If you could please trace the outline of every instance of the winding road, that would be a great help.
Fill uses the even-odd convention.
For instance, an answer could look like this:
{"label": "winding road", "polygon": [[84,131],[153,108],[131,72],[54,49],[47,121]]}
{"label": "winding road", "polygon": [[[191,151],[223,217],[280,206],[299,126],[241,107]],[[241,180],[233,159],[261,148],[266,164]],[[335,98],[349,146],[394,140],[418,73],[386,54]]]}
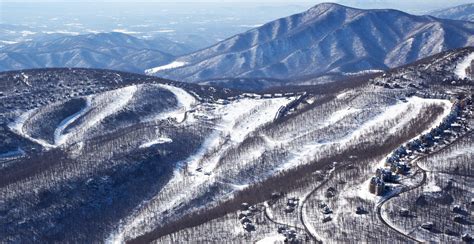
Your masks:
{"label": "winding road", "polygon": [[418,165],[418,161],[432,155],[440,152],[449,148],[457,141],[472,133],[472,130],[458,137],[448,145],[445,146],[429,154],[423,155],[416,158],[412,160],[412,164],[418,171],[422,172],[422,179],[419,184],[413,187],[409,188],[410,187],[405,187],[399,192],[388,197],[384,199],[377,205],[376,210],[377,215],[380,221],[394,231],[408,239],[416,242],[421,243],[426,242],[423,240],[419,240],[407,234],[393,226],[384,218],[381,212],[382,207],[390,200],[394,197],[398,196],[402,194],[416,189],[421,187],[425,185],[427,178],[427,172],[436,173],[436,171],[429,171],[423,168]]}

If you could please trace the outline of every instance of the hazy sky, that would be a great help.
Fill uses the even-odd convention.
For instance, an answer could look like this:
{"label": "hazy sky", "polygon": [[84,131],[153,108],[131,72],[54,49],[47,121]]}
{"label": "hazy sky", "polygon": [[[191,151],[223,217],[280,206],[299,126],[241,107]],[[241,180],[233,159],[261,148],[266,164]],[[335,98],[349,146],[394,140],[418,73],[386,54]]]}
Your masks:
{"label": "hazy sky", "polygon": [[256,27],[279,18],[302,12],[322,2],[335,2],[352,7],[366,9],[374,9],[387,8],[396,9],[413,14],[426,14],[433,10],[437,10],[457,5],[474,2],[474,0],[336,0],[332,1],[314,0],[170,0],[139,0],[135,1],[119,0],[0,0],[0,43],[13,43],[44,38],[54,38],[58,35],[69,35],[108,32],[120,32],[148,39],[165,37],[174,41],[185,43],[194,41],[196,46],[202,47]]}
{"label": "hazy sky", "polygon": [[366,8],[397,8],[401,10],[407,11],[420,12],[468,3],[473,3],[474,0],[335,0],[331,1],[315,0],[298,0],[294,1],[284,0],[208,0],[140,0],[136,1],[122,0],[0,0],[0,7],[2,2],[7,3],[11,2],[15,3],[26,2],[33,2],[37,3],[42,2],[59,2],[63,3],[72,2],[92,2],[96,3],[105,2],[126,2],[135,4],[146,3],[191,3],[195,4],[204,3],[244,3],[259,6],[257,5],[290,4],[300,4],[306,6],[311,6],[323,2],[335,2],[355,7]]}

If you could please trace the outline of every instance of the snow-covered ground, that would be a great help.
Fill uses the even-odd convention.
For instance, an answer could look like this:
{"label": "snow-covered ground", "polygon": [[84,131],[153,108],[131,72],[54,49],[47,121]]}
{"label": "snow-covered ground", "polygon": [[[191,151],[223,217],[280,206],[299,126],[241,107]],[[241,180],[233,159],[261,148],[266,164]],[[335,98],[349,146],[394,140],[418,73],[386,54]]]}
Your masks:
{"label": "snow-covered ground", "polygon": [[169,143],[173,141],[171,138],[165,137],[161,137],[154,140],[144,143],[138,147],[141,148],[146,148],[150,147],[154,145],[166,143]]}
{"label": "snow-covered ground", "polygon": [[54,147],[55,146],[43,140],[34,138],[24,131],[24,128],[25,124],[30,117],[35,113],[36,113],[38,109],[33,109],[28,111],[21,114],[15,121],[11,122],[8,126],[10,130],[19,135],[42,146],[47,149]]}
{"label": "snow-covered ground", "polygon": [[434,181],[429,180],[427,184],[423,186],[423,191],[428,192],[441,192],[442,190],[440,186],[436,185],[436,182]]}
{"label": "snow-covered ground", "polygon": [[269,244],[280,243],[284,243],[285,237],[283,235],[279,234],[271,234],[273,235],[269,235],[260,240],[255,243],[258,244]]}
{"label": "snow-covered ground", "polygon": [[145,70],[145,74],[146,74],[150,75],[158,73],[160,71],[172,69],[181,67],[186,65],[188,63],[181,61],[175,61],[166,65],[160,66]]}
{"label": "snow-covered ground", "polygon": [[465,73],[466,68],[470,65],[472,60],[474,60],[474,53],[472,53],[470,54],[460,62],[456,65],[456,67],[454,71],[457,76],[462,79],[466,78],[467,76],[466,71]]}

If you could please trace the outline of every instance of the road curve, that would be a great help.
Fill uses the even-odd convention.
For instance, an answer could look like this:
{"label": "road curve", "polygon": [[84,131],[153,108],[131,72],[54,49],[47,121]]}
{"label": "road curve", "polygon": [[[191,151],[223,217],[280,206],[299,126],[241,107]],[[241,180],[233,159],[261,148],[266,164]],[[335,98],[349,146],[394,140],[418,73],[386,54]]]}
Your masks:
{"label": "road curve", "polygon": [[422,159],[434,154],[438,153],[444,150],[449,148],[457,141],[471,133],[472,131],[464,134],[460,136],[453,141],[449,144],[429,154],[423,155],[416,158],[412,161],[413,166],[418,170],[422,172],[423,176],[422,181],[414,187],[410,188],[407,187],[395,194],[385,199],[377,205],[376,210],[379,220],[387,226],[394,231],[407,238],[413,241],[420,243],[424,243],[424,240],[419,240],[411,236],[404,233],[388,223],[383,217],[381,213],[381,209],[385,203],[386,203],[394,197],[398,196],[406,192],[411,191],[423,186],[426,182],[427,176],[427,172],[432,172],[426,170],[419,166],[417,162]]}

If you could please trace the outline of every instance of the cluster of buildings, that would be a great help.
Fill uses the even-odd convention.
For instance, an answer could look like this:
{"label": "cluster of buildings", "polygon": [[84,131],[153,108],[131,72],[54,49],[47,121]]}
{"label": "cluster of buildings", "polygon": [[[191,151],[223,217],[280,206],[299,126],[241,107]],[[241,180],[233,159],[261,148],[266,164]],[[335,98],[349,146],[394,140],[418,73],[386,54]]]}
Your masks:
{"label": "cluster of buildings", "polygon": [[241,207],[242,211],[240,212],[238,216],[239,220],[242,225],[243,229],[249,232],[254,231],[255,231],[255,226],[252,221],[251,218],[253,216],[254,212],[258,211],[257,207],[255,206],[251,206],[247,203],[242,203]]}
{"label": "cluster of buildings", "polygon": [[[290,229],[286,227],[282,226],[280,226],[277,231],[277,232],[285,237],[284,242],[285,243],[301,243],[301,242],[298,238],[298,237],[297,233],[295,229]],[[309,241],[308,237],[307,236],[306,241]]]}
{"label": "cluster of buildings", "polygon": [[332,209],[326,204],[324,203],[320,203],[319,206],[319,208],[321,212],[323,215],[322,222],[324,223],[328,222],[332,220],[331,214],[333,213]]}
{"label": "cluster of buildings", "polygon": [[372,177],[369,184],[369,192],[376,195],[383,195],[385,191],[387,182],[392,182],[396,180],[398,174],[406,174],[410,170],[409,161],[414,149],[420,145],[417,143],[410,144],[409,142],[409,150],[406,146],[401,146],[394,151],[385,161],[385,168],[378,168],[375,173],[375,176]]}
{"label": "cluster of buildings", "polygon": [[410,163],[408,163],[416,157],[412,154],[415,152],[422,153],[429,153],[432,147],[438,144],[449,144],[452,139],[457,137],[461,133],[469,129],[467,125],[467,113],[472,113],[473,106],[471,98],[455,100],[450,112],[437,127],[433,128],[427,133],[422,135],[418,138],[411,141],[406,144],[401,146],[395,150],[393,152],[390,156],[386,158],[384,168],[378,168],[375,175],[371,179],[369,185],[369,192],[376,195],[383,195],[386,189],[386,183],[396,181],[396,175],[402,175],[407,173],[410,169]]}

